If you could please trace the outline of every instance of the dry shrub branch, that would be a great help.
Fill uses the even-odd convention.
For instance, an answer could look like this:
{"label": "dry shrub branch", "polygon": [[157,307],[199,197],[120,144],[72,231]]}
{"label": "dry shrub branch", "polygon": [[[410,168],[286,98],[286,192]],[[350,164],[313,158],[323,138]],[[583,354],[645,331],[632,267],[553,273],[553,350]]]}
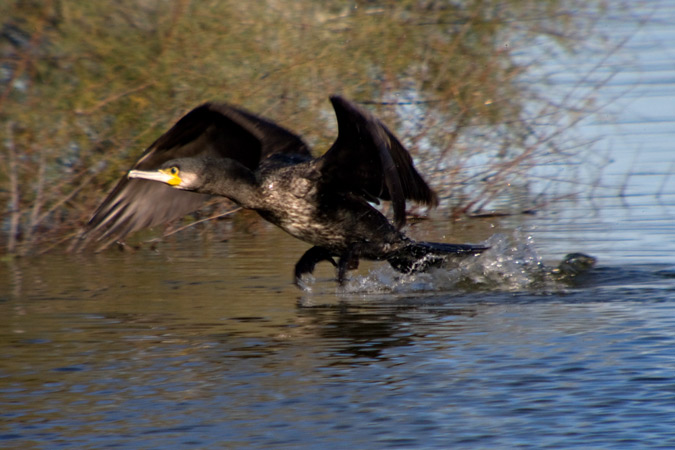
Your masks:
{"label": "dry shrub branch", "polygon": [[[327,148],[336,132],[327,95],[336,92],[370,105],[409,146],[419,165],[445,200],[443,211],[454,215],[487,211],[493,198],[509,186],[526,183],[532,167],[543,159],[575,160],[580,151],[559,146],[558,139],[570,126],[571,103],[534,111],[526,105],[544,98],[521,80],[537,61],[524,62],[517,55],[531,45],[553,45],[572,52],[589,36],[596,18],[603,13],[602,2],[540,0],[386,1],[328,2],[268,0],[264,2],[164,0],[122,0],[111,2],[8,0],[0,6],[0,119],[4,122],[0,156],[0,244],[6,252],[21,254],[49,247],[75,233],[114,182],[155,138],[192,107],[209,100],[233,102],[268,117],[301,134],[317,149]],[[551,119],[546,132],[532,131],[542,119]]]}

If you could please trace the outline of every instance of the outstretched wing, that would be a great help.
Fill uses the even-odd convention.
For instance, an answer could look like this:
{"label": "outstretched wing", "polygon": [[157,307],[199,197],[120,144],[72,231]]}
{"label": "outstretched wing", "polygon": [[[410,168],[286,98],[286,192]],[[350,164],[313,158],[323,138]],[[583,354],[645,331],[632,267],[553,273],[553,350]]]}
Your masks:
{"label": "outstretched wing", "polygon": [[405,203],[407,199],[434,206],[438,203],[436,195],[427,184],[414,167],[410,154],[387,127],[369,112],[339,96],[332,96],[331,101],[335,110],[338,123],[338,137],[332,146],[320,159],[319,166],[322,176],[322,183],[329,190],[355,192],[370,201],[377,199],[391,200],[394,211],[394,221],[398,229],[405,224]]}
{"label": "outstretched wing", "polygon": [[[152,144],[132,168],[138,170],[153,170],[171,159],[192,157],[230,158],[236,160],[250,169],[255,170],[262,159],[276,153],[311,157],[308,146],[298,136],[268,120],[226,104],[206,103],[192,110],[178,121],[175,125]],[[105,237],[119,239],[134,231],[170,221],[199,208],[209,196],[201,194],[178,190],[161,183],[138,179],[129,179],[124,175],[94,213],[87,225],[86,237],[94,236],[100,239]]]}

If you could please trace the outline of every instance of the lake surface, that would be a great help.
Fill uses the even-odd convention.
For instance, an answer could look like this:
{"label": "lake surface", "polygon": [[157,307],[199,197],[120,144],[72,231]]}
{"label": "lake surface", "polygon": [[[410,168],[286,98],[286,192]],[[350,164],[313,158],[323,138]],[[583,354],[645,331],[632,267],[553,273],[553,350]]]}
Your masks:
{"label": "lake surface", "polygon": [[[595,117],[578,126],[580,134],[605,136],[592,150],[609,155],[596,189],[586,197],[562,201],[533,216],[478,219],[452,224],[437,219],[412,226],[411,234],[430,240],[488,242],[494,249],[453,269],[402,278],[382,264],[365,263],[342,290],[335,286],[330,265],[320,265],[310,291],[303,292],[291,285],[291,267],[307,247],[273,227],[243,219],[222,223],[217,239],[188,233],[159,245],[156,250],[78,255],[48,255],[3,262],[0,280],[0,448],[33,449],[400,448],[492,449],[496,448],[675,449],[675,187],[673,143],[675,136],[675,8],[664,4],[658,18],[632,33],[625,47],[606,63],[633,61],[607,85],[610,97],[630,85],[611,113]],[[552,267],[574,250],[597,256],[598,267],[568,283],[541,274],[541,264]]]}
{"label": "lake surface", "polygon": [[[241,234],[205,252],[184,243],[166,244],[159,253],[141,252],[17,262],[13,270],[15,294],[5,295],[0,303],[2,448],[221,448],[225,446],[253,448],[309,447],[342,448],[348,443],[359,448],[405,447],[472,448],[668,448],[675,446],[675,328],[675,271],[664,265],[600,266],[577,285],[547,285],[533,288],[505,282],[499,287],[481,287],[476,278],[473,285],[457,289],[443,270],[422,280],[383,284],[393,273],[381,266],[361,270],[344,292],[337,292],[326,268],[310,293],[302,293],[290,284],[289,268],[303,247],[272,228],[254,236]],[[253,242],[284,242],[276,265]],[[424,289],[446,283],[447,290]],[[502,268],[515,260],[501,260]]]}

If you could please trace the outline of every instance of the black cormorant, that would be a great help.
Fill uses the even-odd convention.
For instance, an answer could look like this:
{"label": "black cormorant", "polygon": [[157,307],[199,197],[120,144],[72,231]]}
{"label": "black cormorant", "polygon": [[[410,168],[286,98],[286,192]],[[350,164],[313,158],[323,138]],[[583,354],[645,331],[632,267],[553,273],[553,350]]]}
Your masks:
{"label": "black cormorant", "polygon": [[[295,237],[313,245],[295,265],[295,282],[299,282],[303,274],[312,272],[317,263],[325,260],[337,267],[337,280],[343,282],[347,270],[356,267],[359,259],[386,260],[400,272],[412,272],[440,265],[450,256],[480,254],[486,247],[469,245],[417,242],[405,236],[400,230],[405,223],[405,199],[431,206],[437,205],[437,197],[413,166],[410,154],[384,124],[370,113],[342,97],[334,95],[331,99],[338,122],[338,137],[329,150],[319,158],[313,158],[308,147],[301,138],[270,121],[233,106],[221,103],[206,103],[192,110],[150,146],[128,174],[115,187],[95,212],[88,224],[89,235],[118,239],[133,231],[176,219],[199,207],[211,195],[228,197],[242,207],[255,210],[264,218]],[[370,204],[390,200],[393,208],[393,223]]]}

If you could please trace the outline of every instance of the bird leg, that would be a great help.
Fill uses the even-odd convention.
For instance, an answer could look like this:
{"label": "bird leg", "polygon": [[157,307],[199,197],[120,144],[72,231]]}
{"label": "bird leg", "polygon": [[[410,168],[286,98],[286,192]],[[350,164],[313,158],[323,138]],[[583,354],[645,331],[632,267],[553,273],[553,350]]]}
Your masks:
{"label": "bird leg", "polygon": [[358,268],[359,262],[359,254],[358,250],[357,245],[352,245],[340,256],[337,268],[338,268],[337,279],[338,284],[343,285],[346,278],[346,274],[347,270],[353,270]]}
{"label": "bird leg", "polygon": [[295,277],[294,284],[299,285],[302,275],[307,273],[312,274],[317,263],[325,260],[329,262],[334,266],[337,267],[337,265],[329,251],[326,248],[318,246],[314,246],[304,253],[295,266]]}

